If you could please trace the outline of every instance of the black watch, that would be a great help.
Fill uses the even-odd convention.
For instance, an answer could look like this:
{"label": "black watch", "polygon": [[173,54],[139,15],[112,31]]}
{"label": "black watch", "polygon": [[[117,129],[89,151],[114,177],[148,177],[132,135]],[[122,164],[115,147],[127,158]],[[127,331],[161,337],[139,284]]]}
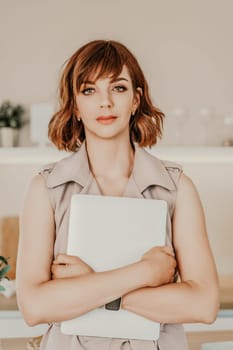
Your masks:
{"label": "black watch", "polygon": [[120,309],[121,303],[122,298],[121,297],[119,298],[114,300],[106,304],[105,305],[105,309],[107,310],[118,311]]}

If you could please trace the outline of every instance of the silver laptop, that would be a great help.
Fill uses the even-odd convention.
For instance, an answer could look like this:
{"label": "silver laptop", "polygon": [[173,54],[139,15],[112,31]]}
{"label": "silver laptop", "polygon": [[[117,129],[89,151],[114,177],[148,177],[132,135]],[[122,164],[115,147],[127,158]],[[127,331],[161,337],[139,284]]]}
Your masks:
{"label": "silver laptop", "polygon": [[[144,253],[154,246],[160,246],[165,244],[167,209],[167,203],[163,200],[87,195],[73,194],[71,201],[70,216],[68,238],[67,254],[78,256],[93,268],[97,272],[118,268],[131,263],[138,261]],[[71,334],[83,336],[90,336],[133,339],[153,340],[158,339],[160,330],[160,324],[152,321],[128,311],[121,309],[117,311],[106,310],[103,308],[98,308],[79,317],[61,323],[61,331],[65,334]]]}

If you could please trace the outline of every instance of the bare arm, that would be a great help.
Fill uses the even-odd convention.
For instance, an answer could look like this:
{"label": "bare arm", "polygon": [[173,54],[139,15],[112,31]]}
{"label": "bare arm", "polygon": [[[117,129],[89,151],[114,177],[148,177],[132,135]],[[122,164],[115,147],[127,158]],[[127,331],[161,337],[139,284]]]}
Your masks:
{"label": "bare arm", "polygon": [[158,322],[165,323],[201,322],[210,323],[215,320],[219,305],[218,286],[218,280],[214,261],[212,255],[207,236],[204,216],[202,206],[198,195],[195,188],[190,179],[182,175],[179,186],[176,205],[173,222],[173,239],[177,262],[181,278],[181,282],[164,285],[156,288],[145,288],[134,291],[123,297],[123,307],[126,309]]}
{"label": "bare arm", "polygon": [[[50,202],[46,187],[42,176],[38,175],[33,180],[26,197],[24,206],[20,220],[20,237],[17,264],[17,295],[20,308],[27,323],[31,325],[48,322],[57,322],[75,317],[107,303],[131,291],[154,283],[154,285],[161,283],[160,279],[164,280],[157,271],[158,259],[151,263],[151,259],[146,259],[136,263],[115,270],[97,273],[92,271],[77,277],[55,279],[51,279],[51,267],[53,260],[53,249],[55,234],[54,214]],[[168,258],[167,254],[163,252],[159,252],[156,256],[161,260],[164,266],[173,266],[167,278],[173,273],[175,264],[168,262],[174,258]]]}

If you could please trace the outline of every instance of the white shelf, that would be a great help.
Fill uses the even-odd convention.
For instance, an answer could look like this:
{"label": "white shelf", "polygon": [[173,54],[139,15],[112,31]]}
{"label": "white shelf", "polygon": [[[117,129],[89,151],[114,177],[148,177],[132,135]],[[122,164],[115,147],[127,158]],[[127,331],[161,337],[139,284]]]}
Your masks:
{"label": "white shelf", "polygon": [[213,163],[213,164],[220,163],[229,163],[233,164],[233,147],[184,147],[160,146],[158,147],[154,147],[150,150],[147,150],[154,155],[159,157],[160,159],[164,159],[182,163],[193,164],[191,163],[197,164],[204,163],[208,164]]}
{"label": "white shelf", "polygon": [[198,331],[196,332],[205,331],[231,331],[233,328],[233,317],[224,317],[218,316],[216,320],[213,324],[191,323],[184,324],[184,328],[186,332],[193,332]]}
{"label": "white shelf", "polygon": [[42,324],[35,326],[32,327],[27,325],[23,319],[21,314],[18,310],[12,311],[8,311],[4,310],[6,311],[0,311],[0,339],[2,338],[6,339],[7,338],[22,338],[35,337],[40,336],[45,333],[48,328],[48,324]]}
{"label": "white shelf", "polygon": [[[161,159],[164,159],[182,163],[220,163],[233,163],[233,147],[183,147],[161,146],[156,146],[147,150]],[[52,147],[17,147],[13,148],[0,148],[0,164],[11,164],[15,165],[20,164],[44,164],[57,161],[69,155],[69,152],[59,151]]]}
{"label": "white shelf", "polygon": [[[42,324],[37,326],[31,327],[28,326],[23,319],[21,313],[18,311],[7,311],[1,312],[0,310],[0,338],[21,338],[34,337],[39,336],[45,333],[48,328],[48,324]],[[210,325],[198,323],[194,323],[184,324],[184,329],[189,332],[202,331],[215,331],[232,330],[233,326],[233,317],[225,317],[220,314],[219,315],[215,322]]]}
{"label": "white shelf", "polygon": [[35,164],[55,162],[69,155],[69,152],[59,151],[52,147],[17,147],[13,148],[0,148],[0,164],[11,164],[15,165],[20,164]]}

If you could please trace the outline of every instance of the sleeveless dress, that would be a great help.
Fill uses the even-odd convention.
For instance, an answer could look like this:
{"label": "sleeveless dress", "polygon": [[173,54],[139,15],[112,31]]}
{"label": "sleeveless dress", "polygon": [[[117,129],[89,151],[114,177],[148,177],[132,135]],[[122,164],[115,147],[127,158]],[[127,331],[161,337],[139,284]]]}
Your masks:
{"label": "sleeveless dress", "polygon": [[[58,162],[44,167],[39,173],[45,178],[48,191],[54,211],[56,230],[56,236],[54,246],[54,257],[59,253],[65,253],[66,250],[70,201],[72,194],[76,193],[100,195],[100,190],[90,170],[86,150],[85,142],[83,142],[79,150]],[[174,163],[160,160],[150,154],[144,149],[135,144],[135,153],[134,166],[123,196],[127,197],[161,199],[166,200],[168,207],[168,212],[166,232],[166,245],[172,246],[172,234],[171,223],[175,205],[178,181],[182,171],[180,166]],[[157,350],[188,350],[188,346],[182,324],[161,324],[160,338],[155,341],[148,341],[124,339],[117,339],[94,337],[67,335],[61,333],[59,323],[52,323],[49,327],[41,342],[40,350]]]}

